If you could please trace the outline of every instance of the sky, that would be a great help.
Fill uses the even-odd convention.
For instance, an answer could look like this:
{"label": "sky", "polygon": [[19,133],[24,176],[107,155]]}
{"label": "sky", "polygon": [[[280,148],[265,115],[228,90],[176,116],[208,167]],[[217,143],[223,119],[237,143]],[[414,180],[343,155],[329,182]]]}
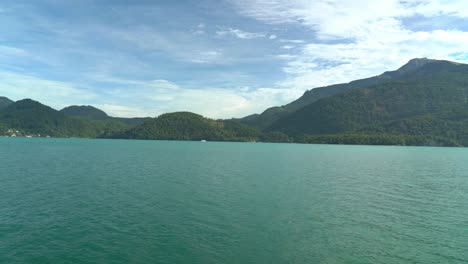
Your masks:
{"label": "sky", "polygon": [[166,112],[191,111],[212,118],[240,117],[264,111],[268,107],[286,104],[300,97],[305,91],[318,87],[374,76],[389,70],[395,70],[411,59],[424,57],[468,63],[468,5],[466,1],[432,0],[411,1],[379,0],[182,0],[175,1],[163,0],[37,0],[33,1],[1,0],[0,5],[0,95],[15,100],[31,98],[57,109],[70,105],[93,105],[113,116],[125,117],[148,116],[154,117]]}

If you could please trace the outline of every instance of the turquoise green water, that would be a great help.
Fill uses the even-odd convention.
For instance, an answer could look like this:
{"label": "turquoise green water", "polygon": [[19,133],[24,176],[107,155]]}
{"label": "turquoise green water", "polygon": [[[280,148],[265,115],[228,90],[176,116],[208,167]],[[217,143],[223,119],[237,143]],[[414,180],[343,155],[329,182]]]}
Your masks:
{"label": "turquoise green water", "polygon": [[140,141],[65,139],[18,139],[0,138],[0,263],[383,263],[468,263],[468,148],[436,148],[314,145]]}

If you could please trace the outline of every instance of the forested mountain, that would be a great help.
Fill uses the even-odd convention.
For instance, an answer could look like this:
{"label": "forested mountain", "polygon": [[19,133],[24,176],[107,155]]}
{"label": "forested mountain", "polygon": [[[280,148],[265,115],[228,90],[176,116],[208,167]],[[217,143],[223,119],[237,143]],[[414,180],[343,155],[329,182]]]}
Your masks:
{"label": "forested mountain", "polygon": [[13,103],[15,102],[9,99],[10,98],[0,96],[0,109],[2,109],[8,106]]}
{"label": "forested mountain", "polygon": [[110,134],[128,128],[128,126],[120,122],[98,121],[94,122],[79,118],[69,117],[63,113],[30,99],[25,99],[13,103],[6,107],[0,110],[0,123],[4,129],[12,129],[20,131],[21,134],[61,137],[96,137],[102,135]]}
{"label": "forested mountain", "polygon": [[146,139],[169,140],[199,140],[222,141],[255,141],[259,139],[261,133],[259,130],[237,122],[216,120],[209,119],[197,114],[186,112],[177,112],[173,113],[164,114],[141,125],[135,127],[123,133],[116,135],[113,137],[131,139]]}
{"label": "forested mountain", "polygon": [[78,136],[89,137],[94,135],[88,132],[89,128],[86,123],[80,120],[68,118],[63,114],[53,109],[38,102],[28,99],[24,99],[11,104],[0,111],[0,122],[10,128],[23,131],[27,133],[36,134],[55,136]]}
{"label": "forested mountain", "polygon": [[134,126],[142,124],[146,121],[150,120],[150,118],[128,118],[112,117],[103,111],[99,109],[92,106],[69,106],[59,111],[68,116],[81,118],[89,120],[101,120],[101,121],[105,120],[109,121],[110,120],[121,122],[129,126]]}
{"label": "forested mountain", "polygon": [[358,129],[363,126],[382,123],[387,121],[434,113],[464,106],[468,103],[468,65],[440,61],[427,64],[414,71],[413,76],[404,81],[393,81],[358,89],[354,89],[317,101],[302,108],[288,116],[276,121],[268,130],[288,131],[288,133],[304,133],[308,134],[335,133]]}
{"label": "forested mountain", "polygon": [[71,106],[64,108],[59,111],[68,116],[70,116],[79,117],[94,120],[100,120],[109,119],[110,117],[103,111],[92,106],[78,106],[74,105],[76,106]]}
{"label": "forested mountain", "polygon": [[156,118],[115,118],[92,106],[71,106],[58,111],[29,99],[15,102],[0,96],[0,134],[10,130],[19,130],[25,134],[46,135],[61,137],[85,137],[172,140],[248,141],[349,144],[429,145],[454,146],[468,146],[468,65],[444,61],[424,59],[413,59],[396,71],[386,72],[378,76],[353,82],[314,89],[305,93],[302,97],[288,105],[269,109],[260,115],[252,115],[239,120],[214,120],[189,112],[180,112],[164,114]]}
{"label": "forested mountain", "polygon": [[424,58],[417,58],[411,60],[396,71],[389,71],[377,76],[354,81],[347,83],[332,85],[313,89],[306,92],[298,99],[284,106],[272,107],[266,110],[262,113],[258,115],[251,115],[240,119],[241,122],[263,129],[270,127],[276,121],[298,110],[323,98],[332,96],[353,88],[363,88],[392,81],[403,80],[413,77],[414,72],[428,63],[437,62],[437,61]]}
{"label": "forested mountain", "polygon": [[356,134],[383,134],[417,136],[437,136],[452,140],[461,145],[467,145],[465,139],[468,104],[468,65],[454,63],[446,61],[426,61],[424,63],[407,70],[403,67],[405,78],[397,81],[390,81],[361,88],[351,89],[330,97],[319,100],[275,121],[267,130],[272,131],[281,131],[291,136],[298,137],[305,135],[326,135],[350,133]]}

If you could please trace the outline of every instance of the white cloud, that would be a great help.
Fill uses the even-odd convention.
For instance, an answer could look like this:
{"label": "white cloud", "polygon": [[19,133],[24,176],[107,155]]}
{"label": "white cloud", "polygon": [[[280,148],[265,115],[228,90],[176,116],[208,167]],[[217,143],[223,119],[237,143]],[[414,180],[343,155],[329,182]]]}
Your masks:
{"label": "white cloud", "polygon": [[204,35],[205,33],[205,26],[206,28],[205,24],[201,23],[197,25],[195,30],[192,30],[192,34],[197,35]]}
{"label": "white cloud", "polygon": [[[239,14],[253,18],[263,23],[261,32],[250,32],[235,28],[218,27],[215,33],[219,37],[208,36],[213,23],[233,23],[229,20],[200,22],[199,17],[195,17],[189,28],[170,25],[166,27],[135,16],[164,10],[147,6],[117,8],[120,17],[131,18],[120,26],[99,17],[89,17],[83,28],[83,23],[52,19],[33,8],[26,17],[30,19],[9,22],[22,24],[17,30],[13,28],[8,33],[16,38],[0,47],[0,57],[8,69],[40,68],[44,76],[61,76],[70,82],[56,81],[26,73],[0,72],[0,94],[19,99],[27,96],[55,107],[96,102],[112,114],[120,116],[154,116],[164,112],[185,110],[197,112],[210,117],[236,117],[262,111],[267,107],[286,103],[297,98],[305,90],[334,83],[345,82],[378,74],[399,67],[413,57],[424,57],[465,61],[467,32],[453,24],[442,30],[414,31],[403,23],[423,17],[426,22],[433,17],[449,16],[458,20],[468,18],[468,6],[464,1],[430,0],[407,1],[391,0],[374,1],[332,0],[226,0],[231,2]],[[286,76],[282,81],[265,86],[274,88],[248,88],[249,83],[265,82],[264,76],[251,77],[263,63],[270,63],[265,70],[276,67],[276,61]],[[273,40],[253,50],[250,41],[239,41],[234,45],[221,46],[225,41],[220,37],[244,40],[258,39]],[[189,84],[180,85],[160,78],[170,78],[175,75],[167,72],[179,70]],[[28,32],[43,32],[47,41],[23,41]],[[222,82],[225,88],[207,87],[203,84]],[[82,84],[95,85],[97,95],[84,88]],[[154,81],[142,81],[149,76],[157,76]],[[204,64],[225,65],[230,67],[210,67]],[[250,20],[239,21],[244,27]],[[74,81],[69,76],[76,74]],[[239,77],[232,77],[234,71]],[[206,76],[212,76],[208,83]],[[252,73],[245,73],[252,68]]]}
{"label": "white cloud", "polygon": [[292,60],[283,69],[286,73],[297,74],[303,74],[310,73],[316,71],[319,66],[317,63],[310,62],[297,60]]}
{"label": "white cloud", "polygon": [[[112,116],[126,117],[145,116],[157,116],[163,113],[181,111],[188,111],[197,113],[210,118],[219,118],[242,117],[256,112],[260,112],[273,105],[282,104],[285,100],[292,100],[298,97],[303,92],[298,90],[290,89],[262,88],[254,89],[246,87],[222,88],[206,88],[182,87],[168,80],[159,80],[145,81],[128,80],[127,83],[132,85],[131,97],[126,96],[121,90],[115,89],[108,92],[108,98],[103,98],[104,103],[95,106],[102,109]],[[125,80],[108,78],[107,81],[114,81],[118,84],[125,84]]]}
{"label": "white cloud", "polygon": [[289,43],[302,44],[306,42],[303,40],[293,40],[285,39],[281,39],[280,42],[287,43]]}
{"label": "white cloud", "polygon": [[245,31],[238,29],[231,28],[227,28],[225,29],[221,29],[217,31],[216,30],[216,35],[219,36],[225,36],[227,35],[236,37],[242,39],[247,39],[262,38],[266,36],[265,34],[261,33],[254,33]]}
{"label": "white cloud", "polygon": [[18,48],[9,46],[0,45],[0,56],[2,57],[13,56],[22,57],[26,56],[30,56],[30,53],[27,51],[23,49]]}
{"label": "white cloud", "polygon": [[205,31],[201,30],[196,30],[191,32],[193,33],[191,34],[197,35],[201,35],[205,34]]}
{"label": "white cloud", "polygon": [[247,89],[245,87],[226,89],[215,88],[199,89],[180,88],[178,91],[159,91],[152,99],[157,100],[162,97],[167,99],[170,98],[170,102],[165,108],[159,109],[159,113],[185,110],[195,112],[211,118],[218,118],[241,117],[255,113],[261,112],[265,109],[274,105],[282,104],[283,100],[292,100],[300,96],[302,92],[292,89],[279,89],[269,88]]}
{"label": "white cloud", "polygon": [[[311,1],[305,0],[294,0],[285,2],[280,0],[238,0],[232,2],[242,14],[253,17],[259,20],[274,24],[287,23],[299,23],[310,27],[318,32],[320,36],[326,36],[347,37],[358,31],[369,22],[376,23],[380,21],[384,22],[389,18],[405,15],[410,12],[406,9],[401,7],[398,0],[384,0],[380,1],[364,0],[359,1],[345,0],[339,2],[324,0]],[[365,12],[362,11],[365,6]]]}
{"label": "white cloud", "polygon": [[[468,39],[468,32],[460,30],[445,30],[413,31],[405,27],[401,19],[418,15],[424,17],[439,16],[443,15],[464,18],[468,17],[468,5],[462,1],[444,1],[440,0],[405,2],[394,0],[373,1],[369,0],[356,1],[350,0],[337,1],[319,0],[315,1],[301,0],[282,1],[278,0],[233,0],[232,3],[239,13],[273,25],[282,24],[300,24],[310,29],[311,37],[315,36],[315,41],[292,40],[282,39],[280,42],[302,44],[295,54],[282,54],[277,57],[283,59],[286,64],[283,69],[289,76],[278,85],[301,90],[306,90],[321,86],[350,81],[379,74],[385,71],[398,68],[412,58],[417,57],[423,57],[454,60],[461,62],[468,62],[465,56],[456,57],[452,54],[467,53],[466,46]],[[293,45],[286,45],[281,48],[291,48]]]}
{"label": "white cloud", "polygon": [[148,115],[147,111],[145,111],[145,109],[137,107],[130,107],[122,105],[110,104],[98,104],[94,106],[106,112],[108,115],[116,117],[150,117],[153,115]]}
{"label": "white cloud", "polygon": [[285,45],[280,48],[285,49],[289,49],[287,50],[292,49],[293,49],[296,47],[292,45]]}
{"label": "white cloud", "polygon": [[284,60],[290,60],[294,59],[298,57],[297,55],[287,54],[280,54],[276,56],[276,58]]}
{"label": "white cloud", "polygon": [[162,51],[172,56],[175,60],[200,64],[212,63],[215,64],[226,64],[230,62],[228,58],[220,58],[223,52],[216,50],[217,51],[208,50],[217,48],[215,44],[207,41],[203,38],[194,38],[193,35],[202,34],[198,28],[190,34],[183,32],[163,32],[147,26],[140,26],[125,30],[104,28],[99,29],[99,33],[119,42],[123,47],[126,43],[132,49],[142,50],[148,53]]}
{"label": "white cloud", "polygon": [[173,83],[166,80],[155,80],[144,83],[145,82],[141,83],[147,86],[156,89],[173,90],[177,90],[181,88],[177,85]]}
{"label": "white cloud", "polygon": [[456,1],[444,0],[433,0],[429,1],[420,1],[413,5],[409,4],[409,6],[413,9],[415,13],[425,16],[429,17],[434,16],[448,15],[457,17],[464,18],[468,17],[468,7],[464,1],[460,1],[454,0]]}
{"label": "white cloud", "polygon": [[95,93],[82,89],[77,88],[70,83],[45,79],[31,75],[14,73],[5,71],[0,71],[0,94],[14,100],[24,99],[25,97],[40,101],[41,102],[58,109],[74,104],[90,102],[98,96]]}
{"label": "white cloud", "polygon": [[[459,59],[450,55],[464,51],[468,40],[468,32],[438,30],[429,32],[409,32],[384,40],[383,36],[375,41],[369,40],[362,40],[354,43],[344,44],[316,44],[312,43],[305,46],[302,51],[301,56],[293,57],[288,61],[285,71],[292,74],[282,85],[309,89],[330,84],[344,82],[379,74],[390,69],[395,69],[414,57],[425,57],[458,61]],[[317,60],[332,62],[331,66],[317,67]],[[465,62],[466,58],[461,58],[460,62]]]}
{"label": "white cloud", "polygon": [[[194,56],[189,61],[193,63],[202,64],[206,64],[221,63],[219,64],[225,63],[221,60],[222,56],[222,52],[218,51],[203,51],[198,53],[198,56]],[[197,53],[193,54],[195,55]]]}

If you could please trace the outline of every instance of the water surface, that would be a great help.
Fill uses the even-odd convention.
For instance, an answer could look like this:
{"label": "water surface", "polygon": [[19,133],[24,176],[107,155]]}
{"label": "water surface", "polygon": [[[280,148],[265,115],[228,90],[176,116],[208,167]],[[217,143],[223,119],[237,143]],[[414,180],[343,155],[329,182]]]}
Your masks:
{"label": "water surface", "polygon": [[0,138],[0,263],[370,263],[468,263],[468,149],[455,148],[400,147],[187,142],[60,139]]}

